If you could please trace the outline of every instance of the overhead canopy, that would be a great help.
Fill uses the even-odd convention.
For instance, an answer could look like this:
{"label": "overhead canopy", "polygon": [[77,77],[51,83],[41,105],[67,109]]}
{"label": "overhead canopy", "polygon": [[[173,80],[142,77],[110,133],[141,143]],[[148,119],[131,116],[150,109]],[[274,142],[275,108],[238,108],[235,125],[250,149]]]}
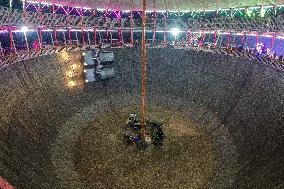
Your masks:
{"label": "overhead canopy", "polygon": [[[197,10],[203,10],[223,8],[235,8],[249,6],[255,6],[276,4],[284,4],[284,0],[147,0],[147,10],[165,10],[174,11]],[[99,8],[115,10],[141,10],[142,8],[141,0],[31,0],[33,1],[37,1],[49,3],[53,4],[57,4],[73,6],[95,8]]]}

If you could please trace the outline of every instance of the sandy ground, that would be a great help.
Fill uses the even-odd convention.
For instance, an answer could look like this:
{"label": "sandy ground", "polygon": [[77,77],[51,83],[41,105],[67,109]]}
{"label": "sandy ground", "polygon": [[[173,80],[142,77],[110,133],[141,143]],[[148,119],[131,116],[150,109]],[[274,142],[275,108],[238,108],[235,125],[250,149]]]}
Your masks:
{"label": "sandy ground", "polygon": [[128,146],[122,142],[123,126],[127,119],[128,113],[133,112],[137,112],[138,107],[126,107],[126,108],[118,110],[93,121],[81,134],[77,142],[74,157],[75,166],[77,171],[81,178],[89,188],[207,188],[214,173],[215,159],[215,152],[209,138],[203,133],[188,119],[174,112],[158,107],[151,107],[148,114],[150,119],[160,121],[164,123],[166,137],[165,144],[163,148],[152,146],[145,151],[140,151],[134,146]]}

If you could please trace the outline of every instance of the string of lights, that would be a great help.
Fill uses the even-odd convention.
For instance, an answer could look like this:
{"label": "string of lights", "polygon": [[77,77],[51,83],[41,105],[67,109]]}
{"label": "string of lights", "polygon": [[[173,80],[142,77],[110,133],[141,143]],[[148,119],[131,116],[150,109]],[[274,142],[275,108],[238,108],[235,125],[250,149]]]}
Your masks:
{"label": "string of lights", "polygon": [[[250,7],[228,8],[221,8],[213,10],[214,9],[208,10],[186,10],[188,11],[183,10],[179,11],[155,10],[147,10],[145,15],[150,15],[154,12],[160,13],[169,12],[169,17],[184,17],[203,18],[215,16],[220,15],[218,16],[231,17],[263,17],[273,15],[282,14],[284,11],[284,5],[280,4],[278,5],[263,5]],[[97,12],[102,13],[106,11],[111,12],[115,12],[119,10],[114,10],[102,8],[93,9],[89,7],[73,7],[55,3],[56,4],[52,4],[44,2],[30,1],[26,1],[25,9],[30,10],[43,10],[48,13],[50,7],[55,7],[55,8],[53,13],[61,13],[65,12],[67,14],[77,14],[81,8],[83,11],[82,15],[88,15],[93,14]],[[121,12],[126,13],[130,13],[132,10],[120,10]],[[142,12],[137,10],[134,12]]]}

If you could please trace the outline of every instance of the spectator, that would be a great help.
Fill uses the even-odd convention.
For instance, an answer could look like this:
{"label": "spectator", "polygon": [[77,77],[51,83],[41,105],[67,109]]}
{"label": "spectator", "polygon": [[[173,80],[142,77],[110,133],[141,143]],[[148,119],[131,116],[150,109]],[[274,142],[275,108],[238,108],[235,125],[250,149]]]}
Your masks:
{"label": "spectator", "polygon": [[40,49],[40,44],[38,39],[36,39],[35,41],[34,39],[33,46],[33,47],[35,51],[39,51]]}

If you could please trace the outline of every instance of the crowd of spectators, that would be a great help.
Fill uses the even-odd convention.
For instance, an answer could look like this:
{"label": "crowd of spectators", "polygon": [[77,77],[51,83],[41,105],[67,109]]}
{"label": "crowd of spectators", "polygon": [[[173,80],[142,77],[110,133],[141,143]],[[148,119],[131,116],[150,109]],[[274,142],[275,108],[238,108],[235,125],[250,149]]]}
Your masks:
{"label": "crowd of spectators", "polygon": [[276,68],[284,71],[284,64],[283,55],[277,55],[276,52],[264,52],[260,53],[256,48],[245,48],[242,46],[237,46],[239,47],[234,46],[230,46],[226,48],[215,49],[217,50],[215,51],[224,54],[226,54],[232,56],[239,57],[243,57],[253,61],[255,61],[261,64],[266,64]]}

